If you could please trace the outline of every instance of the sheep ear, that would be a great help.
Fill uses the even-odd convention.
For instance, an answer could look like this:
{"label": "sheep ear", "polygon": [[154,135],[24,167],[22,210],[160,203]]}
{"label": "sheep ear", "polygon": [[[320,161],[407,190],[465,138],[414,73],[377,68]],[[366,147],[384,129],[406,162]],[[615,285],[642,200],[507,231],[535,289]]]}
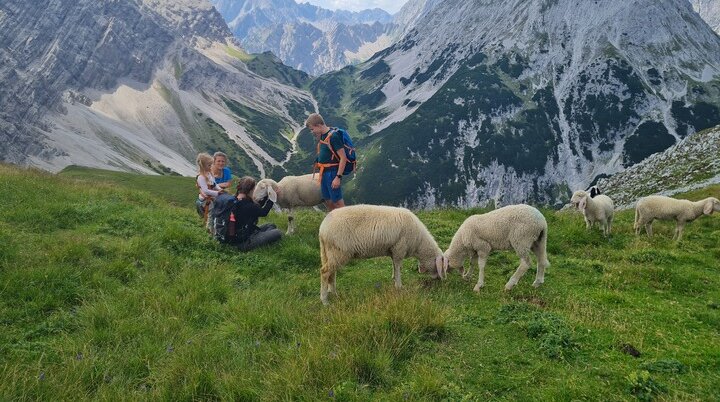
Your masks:
{"label": "sheep ear", "polygon": [[442,256],[437,256],[435,261],[436,265],[436,269],[438,274],[441,279],[445,279],[445,276],[443,271],[444,263],[444,257]]}
{"label": "sheep ear", "polygon": [[267,191],[268,195],[268,197],[273,203],[277,202],[277,195],[275,191],[272,187],[268,187]]}
{"label": "sheep ear", "polygon": [[587,196],[585,196],[580,199],[578,207],[579,210],[584,211],[586,207],[587,201]]}
{"label": "sheep ear", "polygon": [[714,209],[714,205],[713,200],[708,200],[705,204],[703,210],[704,214],[706,215],[710,215],[712,214]]}

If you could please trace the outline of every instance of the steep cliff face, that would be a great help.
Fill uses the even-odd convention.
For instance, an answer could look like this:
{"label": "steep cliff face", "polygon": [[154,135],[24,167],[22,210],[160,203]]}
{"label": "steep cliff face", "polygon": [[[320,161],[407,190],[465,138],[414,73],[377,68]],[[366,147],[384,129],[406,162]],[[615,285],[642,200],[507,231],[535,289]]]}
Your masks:
{"label": "steep cliff face", "polygon": [[720,34],[720,1],[714,0],[690,0],[693,6],[693,8],[713,29],[716,33]]}
{"label": "steep cliff face", "polygon": [[247,66],[257,58],[242,51],[234,42],[222,18],[208,2],[147,0],[98,2],[83,0],[76,2],[53,0],[40,4],[9,0],[0,5],[0,79],[5,85],[0,90],[1,158],[6,161],[30,164],[53,170],[72,164],[149,172],[192,174],[194,155],[199,151],[225,150],[236,155],[231,162],[236,170],[257,173],[282,162],[292,150],[291,139],[306,112],[315,110],[310,96],[296,89],[251,72]]}
{"label": "steep cliff face", "polygon": [[299,4],[292,0],[213,0],[214,5],[224,17],[233,33],[240,41],[243,47],[251,52],[261,52],[270,51],[277,55],[285,64],[315,75],[337,70],[349,64],[365,60],[377,51],[389,46],[392,40],[388,34],[394,27],[391,16],[381,9],[365,10],[360,12],[332,11],[305,3]]}
{"label": "steep cliff face", "polygon": [[401,40],[363,64],[318,78],[311,87],[323,111],[341,124],[346,123],[359,140],[362,155],[366,155],[352,194],[360,200],[375,203],[395,202],[419,207],[483,204],[491,200],[498,204],[521,202],[553,203],[565,201],[572,189],[585,187],[599,177],[616,173],[672,145],[689,134],[720,123],[720,39],[692,9],[689,3],[669,0],[602,1],[584,2],[557,0],[467,2],[447,0],[437,5]]}

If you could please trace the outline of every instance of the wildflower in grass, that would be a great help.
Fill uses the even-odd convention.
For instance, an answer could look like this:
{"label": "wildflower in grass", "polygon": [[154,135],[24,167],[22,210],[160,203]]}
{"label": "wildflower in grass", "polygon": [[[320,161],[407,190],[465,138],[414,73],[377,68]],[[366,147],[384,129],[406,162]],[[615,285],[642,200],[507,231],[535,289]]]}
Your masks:
{"label": "wildflower in grass", "polygon": [[335,394],[334,396],[334,390],[332,389],[330,389],[328,393],[328,395],[330,398],[334,398]]}
{"label": "wildflower in grass", "polygon": [[43,372],[41,372],[38,377],[39,380],[42,381],[45,379],[45,373]]}
{"label": "wildflower in grass", "polygon": [[174,347],[171,345],[169,345],[166,350],[168,354],[169,353],[170,353],[174,351]]}
{"label": "wildflower in grass", "polygon": [[258,340],[256,340],[254,344],[256,348],[259,348],[260,346],[260,341]]}
{"label": "wildflower in grass", "polygon": [[375,284],[375,288],[378,289],[382,288],[381,287],[381,283],[380,282],[376,282]]}
{"label": "wildflower in grass", "polygon": [[83,353],[78,353],[76,356],[76,360],[78,360],[78,361],[83,359]]}

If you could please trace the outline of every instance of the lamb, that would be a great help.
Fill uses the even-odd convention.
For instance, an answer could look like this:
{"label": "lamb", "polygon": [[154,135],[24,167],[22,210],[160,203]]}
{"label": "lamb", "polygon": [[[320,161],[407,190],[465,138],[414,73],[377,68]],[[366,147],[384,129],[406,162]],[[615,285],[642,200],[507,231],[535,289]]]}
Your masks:
{"label": "lamb", "polygon": [[319,235],[321,264],[321,286],[320,297],[323,304],[328,305],[328,293],[336,293],[336,271],[352,259],[388,256],[392,258],[394,270],[393,277],[396,289],[402,287],[400,271],[403,259],[410,257],[418,258],[418,272],[429,272],[435,278],[444,278],[445,264],[442,251],[423,223],[410,211],[404,208],[368,205],[354,205],[333,210],[325,217],[319,228]]}
{"label": "lamb", "polygon": [[654,195],[641,198],[638,202],[636,208],[634,228],[637,236],[639,235],[642,227],[644,226],[648,236],[652,236],[652,224],[655,219],[662,220],[675,220],[677,223],[673,237],[676,241],[680,241],[685,224],[696,219],[702,215],[710,215],[715,211],[720,212],[720,201],[714,197],[709,197],[699,201],[692,201]]}
{"label": "lamb", "polygon": [[470,277],[476,258],[479,271],[478,281],[474,288],[474,292],[479,292],[484,285],[484,270],[487,259],[492,250],[507,250],[514,249],[521,261],[519,266],[505,286],[505,290],[511,290],[527,271],[531,264],[530,251],[534,253],[537,259],[537,270],[533,287],[539,287],[544,281],[544,270],[551,265],[547,258],[546,247],[548,231],[547,223],[543,215],[536,209],[527,205],[522,204],[508,206],[483,214],[470,216],[463,223],[453,237],[450,246],[444,254],[448,267],[446,271],[457,268],[461,271],[467,258],[471,259],[470,268],[462,277]]}
{"label": "lamb", "polygon": [[323,199],[317,177],[313,178],[312,174],[298,176],[285,176],[278,182],[271,179],[263,179],[258,182],[253,193],[253,197],[257,202],[270,195],[269,189],[276,193],[277,205],[281,208],[288,209],[288,228],[286,234],[293,234],[295,230],[293,209],[299,207],[312,207],[322,203]]}
{"label": "lamb", "polygon": [[602,194],[596,195],[594,198],[585,191],[579,190],[574,193],[571,199],[572,204],[583,213],[587,229],[590,229],[595,223],[599,223],[602,227],[604,237],[608,236],[611,232],[614,209],[614,204],[611,198]]}

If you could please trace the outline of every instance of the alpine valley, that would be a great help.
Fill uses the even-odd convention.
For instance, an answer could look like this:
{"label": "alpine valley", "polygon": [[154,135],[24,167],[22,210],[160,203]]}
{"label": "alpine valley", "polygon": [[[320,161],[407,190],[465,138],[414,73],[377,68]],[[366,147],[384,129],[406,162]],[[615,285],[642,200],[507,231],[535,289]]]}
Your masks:
{"label": "alpine valley", "polygon": [[[567,0],[411,0],[393,17],[377,10],[358,13],[334,12],[292,2],[212,0],[219,11],[207,0],[48,1],[43,3],[7,0],[0,3],[0,155],[3,161],[58,171],[71,164],[145,173],[192,175],[196,152],[223,150],[230,156],[230,166],[235,173],[277,177],[309,172],[315,150],[313,137],[301,127],[308,112],[321,111],[330,125],[347,127],[359,150],[359,170],[345,185],[349,201],[401,205],[419,208],[517,203],[561,204],[576,190],[623,171],[704,129],[720,125],[720,36],[711,28],[712,2],[677,0],[583,1]],[[314,59],[291,62],[282,57],[325,46],[348,56],[323,64]],[[354,45],[343,48],[322,41],[343,30]],[[356,63],[314,78],[294,68],[312,64],[314,73]],[[264,41],[284,45],[265,53],[251,54]],[[379,36],[364,37],[350,27],[375,27]],[[311,42],[290,44],[287,40],[307,41],[313,28],[323,32]]]}
{"label": "alpine valley", "polygon": [[4,161],[57,171],[70,164],[149,173],[195,174],[194,159],[199,151],[225,150],[230,157],[230,165],[234,170],[259,175],[288,158],[292,150],[292,139],[301,126],[303,117],[315,109],[311,95],[296,88],[308,79],[308,75],[286,67],[271,55],[248,55],[236,43],[222,18],[209,2],[197,0],[64,1],[32,2],[8,0],[0,3],[0,156]]}

